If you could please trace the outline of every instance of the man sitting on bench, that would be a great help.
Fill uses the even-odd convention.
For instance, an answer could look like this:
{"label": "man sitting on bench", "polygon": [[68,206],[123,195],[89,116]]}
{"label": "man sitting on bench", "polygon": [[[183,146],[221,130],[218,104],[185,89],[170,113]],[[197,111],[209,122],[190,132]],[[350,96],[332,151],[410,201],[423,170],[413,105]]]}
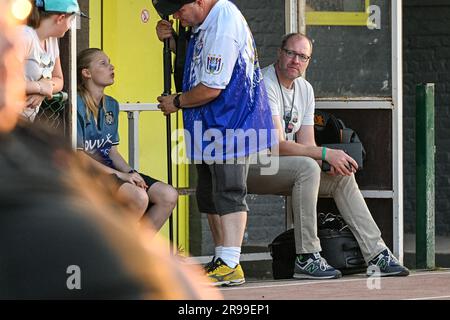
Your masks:
{"label": "man sitting on bench", "polygon": [[[278,61],[263,70],[264,79],[272,112],[273,120],[279,139],[279,171],[274,175],[260,175],[262,164],[254,164],[250,165],[247,183],[249,193],[291,195],[294,218],[295,240],[297,257],[295,263],[294,277],[298,279],[329,279],[342,277],[342,273],[331,266],[320,256],[321,248],[317,232],[317,203],[318,195],[332,195],[341,214],[357,240],[368,266],[367,276],[372,275],[374,271],[381,276],[405,276],[409,274],[408,269],[401,265],[388,249],[381,237],[381,232],[373,219],[356,182],[354,174],[358,166],[355,160],[342,151],[316,147],[314,135],[314,114],[315,100],[312,86],[301,77],[307,68],[312,55],[312,41],[303,34],[295,33],[284,36],[278,52]],[[321,163],[324,159],[331,165],[331,171],[327,173],[321,171]]]}

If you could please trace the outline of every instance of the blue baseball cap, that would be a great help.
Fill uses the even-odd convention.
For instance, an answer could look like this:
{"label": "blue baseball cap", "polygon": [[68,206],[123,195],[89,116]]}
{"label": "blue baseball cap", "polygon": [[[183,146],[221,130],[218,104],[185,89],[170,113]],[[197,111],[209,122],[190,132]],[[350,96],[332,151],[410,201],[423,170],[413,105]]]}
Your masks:
{"label": "blue baseball cap", "polygon": [[178,11],[180,8],[186,4],[194,2],[196,0],[152,0],[153,5],[160,15],[164,16],[169,15],[171,15]]}
{"label": "blue baseball cap", "polygon": [[81,11],[77,0],[35,0],[35,4],[37,8],[43,9],[43,11],[48,12],[65,13],[76,14],[86,18],[89,17]]}

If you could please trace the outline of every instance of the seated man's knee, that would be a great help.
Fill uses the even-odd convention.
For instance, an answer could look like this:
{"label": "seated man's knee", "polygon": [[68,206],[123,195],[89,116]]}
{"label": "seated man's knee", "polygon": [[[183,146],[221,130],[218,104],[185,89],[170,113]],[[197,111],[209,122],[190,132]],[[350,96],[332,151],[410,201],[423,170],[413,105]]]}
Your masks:
{"label": "seated man's knee", "polygon": [[317,161],[309,157],[298,157],[298,164],[296,165],[296,169],[298,170],[300,174],[304,175],[305,174],[312,175],[320,177],[321,171],[321,169]]}
{"label": "seated man's knee", "polygon": [[339,185],[346,185],[353,184],[357,185],[356,178],[354,174],[353,174],[349,176],[343,176],[339,175],[335,177],[339,180]]}

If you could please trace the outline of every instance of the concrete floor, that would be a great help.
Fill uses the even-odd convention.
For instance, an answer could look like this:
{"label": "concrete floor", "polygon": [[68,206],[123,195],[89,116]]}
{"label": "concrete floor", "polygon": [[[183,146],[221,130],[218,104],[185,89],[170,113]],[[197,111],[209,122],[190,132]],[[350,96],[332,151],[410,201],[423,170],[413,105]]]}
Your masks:
{"label": "concrete floor", "polygon": [[412,272],[410,276],[406,277],[388,277],[375,279],[367,278],[364,274],[360,274],[348,276],[335,280],[317,280],[313,281],[305,280],[270,281],[252,281],[238,287],[228,288],[222,288],[221,291],[226,300],[348,300],[450,300],[450,269],[444,269],[432,272],[426,271]]}

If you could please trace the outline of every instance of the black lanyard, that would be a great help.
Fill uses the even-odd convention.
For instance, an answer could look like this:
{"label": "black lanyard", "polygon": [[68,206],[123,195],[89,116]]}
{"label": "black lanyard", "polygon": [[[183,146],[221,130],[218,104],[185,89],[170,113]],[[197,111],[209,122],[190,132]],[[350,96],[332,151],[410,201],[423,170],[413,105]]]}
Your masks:
{"label": "black lanyard", "polygon": [[279,80],[278,74],[275,66],[274,65],[275,72],[277,79],[277,81],[279,85],[280,93],[282,97],[283,103],[283,119],[285,123],[285,131],[286,133],[290,133],[289,128],[289,123],[291,122],[295,99],[295,80],[293,83],[293,92],[291,105],[291,109],[288,115],[286,115],[286,106],[283,92],[281,84]]}

